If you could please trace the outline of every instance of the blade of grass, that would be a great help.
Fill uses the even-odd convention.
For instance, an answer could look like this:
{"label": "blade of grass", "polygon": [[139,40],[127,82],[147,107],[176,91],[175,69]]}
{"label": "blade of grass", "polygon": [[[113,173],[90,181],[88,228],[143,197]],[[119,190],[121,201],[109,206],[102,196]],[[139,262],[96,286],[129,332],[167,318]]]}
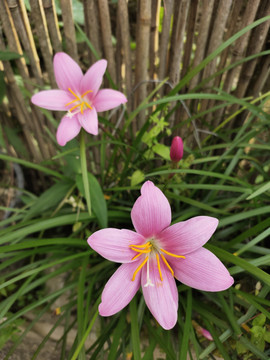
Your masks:
{"label": "blade of grass", "polygon": [[132,348],[133,352],[134,360],[141,360],[140,341],[139,331],[138,324],[138,316],[136,298],[135,296],[130,303],[130,307],[131,325],[131,330]]}
{"label": "blade of grass", "polygon": [[179,358],[182,359],[187,359],[188,350],[189,348],[189,341],[191,325],[192,305],[192,294],[191,289],[188,289],[187,294],[187,304],[185,314],[185,321],[182,340],[180,345],[180,349],[179,354],[180,352]]}

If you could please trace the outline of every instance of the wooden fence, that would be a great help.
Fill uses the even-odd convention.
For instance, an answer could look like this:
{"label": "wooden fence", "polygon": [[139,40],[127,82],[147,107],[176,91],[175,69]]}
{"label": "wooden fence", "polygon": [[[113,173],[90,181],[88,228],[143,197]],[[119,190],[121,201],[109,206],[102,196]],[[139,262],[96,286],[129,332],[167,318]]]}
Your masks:
{"label": "wooden fence", "polygon": [[[270,14],[270,0],[264,0],[136,0],[120,0],[116,1],[102,0],[28,0],[0,0],[0,52],[6,50],[26,55],[12,61],[1,61],[0,70],[4,71],[7,99],[1,105],[1,128],[8,152],[17,156],[23,156],[10,143],[9,139],[14,132],[27,147],[30,159],[37,162],[51,157],[55,152],[54,139],[47,134],[55,134],[55,124],[36,107],[31,104],[30,97],[38,89],[57,87],[55,82],[52,61],[54,53],[64,51],[71,55],[86,70],[98,57],[107,58],[109,74],[120,90],[128,96],[127,111],[131,111],[145,98],[154,85],[147,80],[157,81],[167,79],[173,87],[192,69],[201,64],[204,59],[234,34],[256,20]],[[270,54],[241,63],[209,81],[200,91],[210,92],[214,87],[219,88],[222,82],[222,90],[241,98],[247,96],[257,96],[264,87],[269,75]],[[245,33],[200,71],[192,77],[181,92],[189,93],[202,81],[227,66],[246,57],[262,52],[270,45],[268,36],[270,21],[265,21],[260,25]],[[204,118],[208,121],[214,121],[216,126],[221,120],[224,113],[224,108],[211,113]],[[200,111],[215,106],[214,100],[206,100],[200,104]],[[143,124],[145,114],[139,115],[133,125],[135,130]],[[186,104],[192,114],[197,112],[197,104],[188,100]],[[181,108],[174,125],[187,117],[186,112]],[[170,89],[164,86],[160,91],[160,95],[166,94]],[[52,114],[58,120],[60,115]]]}

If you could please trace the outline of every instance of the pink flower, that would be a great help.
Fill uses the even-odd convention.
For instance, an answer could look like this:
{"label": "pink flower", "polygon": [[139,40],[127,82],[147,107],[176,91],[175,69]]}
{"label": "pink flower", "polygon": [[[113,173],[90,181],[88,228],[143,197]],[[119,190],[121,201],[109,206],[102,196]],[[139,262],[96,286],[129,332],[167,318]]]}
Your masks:
{"label": "pink flower", "polygon": [[178,162],[182,159],[183,155],[183,142],[181,137],[177,136],[176,135],[173,139],[170,150],[170,157],[173,162]]}
{"label": "pink flower", "polygon": [[99,90],[107,65],[107,60],[99,60],[89,68],[84,76],[79,66],[71,57],[61,51],[54,56],[54,68],[55,78],[58,85],[59,89],[42,91],[34,95],[31,100],[36,105],[46,109],[60,111],[67,111],[67,114],[63,117],[57,130],[56,138],[60,146],[64,146],[69,141],[78,135],[82,126],[89,134],[98,135],[98,119],[97,112],[100,112],[112,109],[122,104],[127,102],[126,97],[119,91],[108,89]]}
{"label": "pink flower", "polygon": [[171,210],[169,202],[162,192],[151,181],[147,181],[141,188],[141,195],[136,201],[131,212],[132,221],[136,232],[130,230],[109,228],[97,231],[88,238],[88,244],[103,257],[111,261],[123,263],[108,281],[103,291],[99,311],[101,316],[110,316],[118,312],[128,304],[141,286],[146,303],[152,314],[164,329],[172,329],[177,322],[178,298],[178,292],[174,278],[191,287],[206,291],[222,291],[233,285],[233,279],[226,268],[214,254],[202,247],[213,234],[218,224],[218,220],[212,217],[200,216],[170,226],[171,220]]}

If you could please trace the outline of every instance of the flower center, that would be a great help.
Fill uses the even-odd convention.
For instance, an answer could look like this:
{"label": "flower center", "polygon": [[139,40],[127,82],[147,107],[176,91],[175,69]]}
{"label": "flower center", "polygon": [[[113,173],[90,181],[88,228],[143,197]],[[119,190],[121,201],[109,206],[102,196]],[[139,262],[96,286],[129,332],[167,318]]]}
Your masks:
{"label": "flower center", "polygon": [[[91,105],[83,97],[89,93],[93,92],[92,90],[88,90],[81,95],[80,96],[78,95],[69,88],[68,87],[69,92],[75,97],[75,99],[64,105],[67,106],[68,106],[72,104],[76,104],[68,110],[69,114],[73,115],[76,113],[81,112],[82,115],[83,113],[83,111],[88,108],[91,109],[92,109]],[[72,111],[78,108],[79,107],[81,108],[76,111],[72,113]]]}
{"label": "flower center", "polygon": [[158,271],[159,271],[160,280],[163,281],[163,278],[161,270],[160,261],[160,257],[173,276],[174,276],[174,272],[170,266],[164,254],[173,257],[185,259],[185,256],[173,254],[161,248],[155,243],[154,239],[152,239],[146,243],[142,245],[132,245],[128,246],[137,254],[131,259],[134,260],[144,255],[144,259],[137,268],[133,274],[132,281],[134,281],[137,274],[143,267],[147,263],[147,281],[144,287],[151,286],[155,286],[151,281],[150,276],[149,263],[149,259],[152,254],[154,254],[157,262]]}

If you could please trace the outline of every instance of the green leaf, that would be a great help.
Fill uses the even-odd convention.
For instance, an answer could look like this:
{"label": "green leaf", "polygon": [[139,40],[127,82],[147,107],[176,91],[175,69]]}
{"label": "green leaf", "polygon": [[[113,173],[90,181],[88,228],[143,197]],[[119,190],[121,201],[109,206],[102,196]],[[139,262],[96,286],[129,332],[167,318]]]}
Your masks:
{"label": "green leaf", "polygon": [[141,358],[140,345],[140,339],[138,323],[138,314],[137,309],[136,298],[133,298],[131,302],[130,303],[131,326],[131,331],[132,347],[134,358],[134,360],[140,360]]}
{"label": "green leaf", "polygon": [[7,51],[0,51],[0,60],[3,61],[8,61],[20,58],[23,56],[15,52]]}
{"label": "green leaf", "polygon": [[253,327],[258,326],[262,327],[263,326],[264,326],[266,320],[266,316],[263,314],[258,315],[256,318],[253,319],[252,323]]}
{"label": "green leaf", "polygon": [[167,146],[163,144],[155,144],[152,148],[152,150],[163,158],[163,159],[171,161],[170,160],[170,148]]}
{"label": "green leaf", "polygon": [[270,343],[270,331],[266,331],[268,332],[265,332],[264,336],[264,340],[269,343]]}
{"label": "green leaf", "polygon": [[247,200],[251,200],[252,199],[269,190],[270,190],[270,181],[260,187],[252,194],[247,197]]}
{"label": "green leaf", "polygon": [[[99,183],[95,177],[95,176],[88,172],[87,174],[90,190],[91,201],[92,205],[92,209],[96,216],[98,220],[99,224],[101,228],[106,228],[108,222],[107,205],[105,200],[104,195]],[[79,190],[83,195],[85,197],[83,182],[81,173],[76,176],[76,183]]]}
{"label": "green leaf", "polygon": [[36,215],[37,215],[41,214],[49,209],[53,208],[59,204],[60,202],[65,196],[69,190],[73,185],[73,182],[70,180],[62,180],[52,186],[47,190],[43,193],[41,195],[36,201],[32,207],[29,210],[25,218],[25,220],[27,220]]}
{"label": "green leaf", "polygon": [[145,177],[144,173],[140,170],[137,170],[132,174],[131,179],[131,186],[135,186],[139,184],[144,181]]}
{"label": "green leaf", "polygon": [[1,104],[4,98],[6,91],[6,87],[4,79],[4,72],[2,71],[0,71],[0,104]]}
{"label": "green leaf", "polygon": [[251,333],[251,340],[252,344],[254,344],[260,351],[264,351],[265,345],[264,335],[265,333],[265,328],[263,328],[260,326],[254,326],[250,329]]}

